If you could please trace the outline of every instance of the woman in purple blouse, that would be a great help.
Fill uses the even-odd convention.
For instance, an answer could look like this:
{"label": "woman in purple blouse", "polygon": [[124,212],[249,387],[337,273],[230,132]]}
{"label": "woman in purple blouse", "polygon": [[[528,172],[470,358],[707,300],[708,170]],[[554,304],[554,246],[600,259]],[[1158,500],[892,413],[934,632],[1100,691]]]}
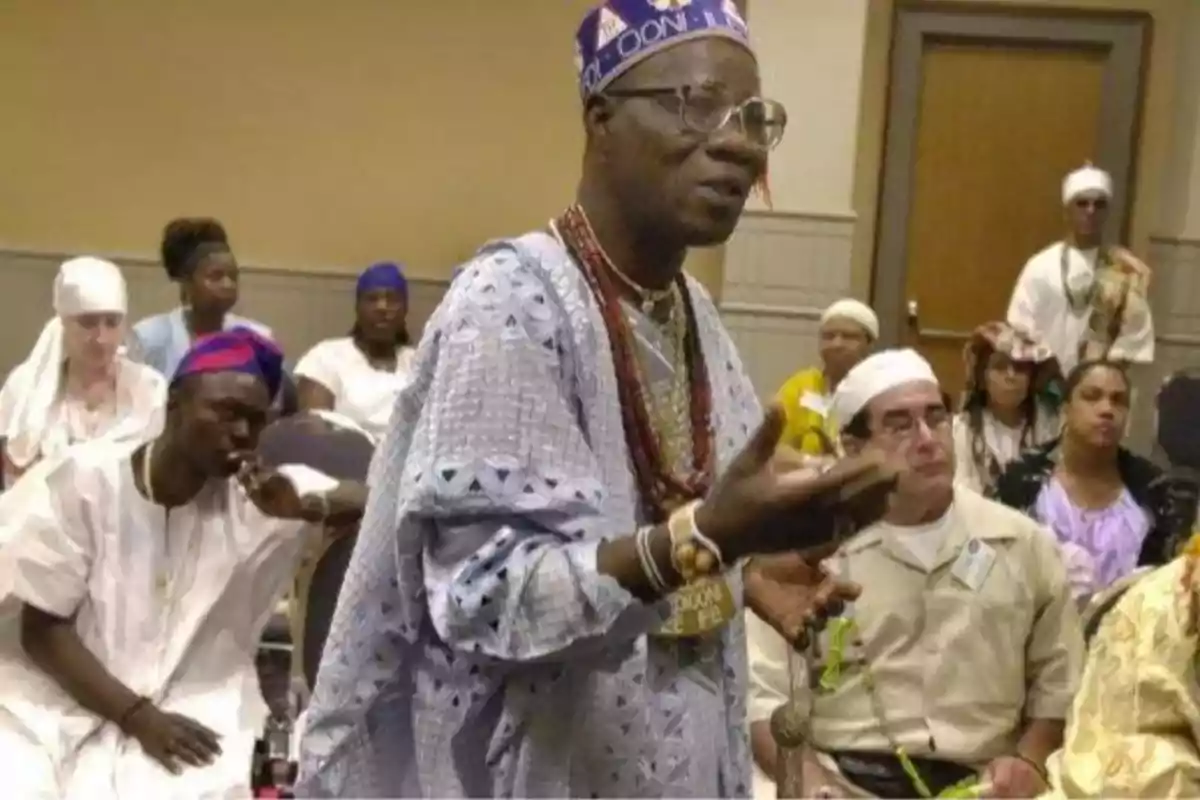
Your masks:
{"label": "woman in purple blouse", "polygon": [[1049,527],[1060,542],[1076,594],[1082,601],[1143,565],[1159,565],[1171,560],[1190,534],[1194,520],[1185,489],[1156,465],[1121,446],[1128,420],[1130,397],[1129,377],[1118,364],[1105,361],[1087,361],[1078,365],[1066,379],[1062,437],[1011,462],[997,481],[993,496],[1004,504],[1024,511]]}

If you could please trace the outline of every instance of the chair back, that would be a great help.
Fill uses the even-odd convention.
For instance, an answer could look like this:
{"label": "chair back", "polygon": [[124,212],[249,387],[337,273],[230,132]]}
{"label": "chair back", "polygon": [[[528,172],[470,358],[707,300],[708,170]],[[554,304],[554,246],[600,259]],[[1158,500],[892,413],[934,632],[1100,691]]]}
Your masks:
{"label": "chair back", "polygon": [[[266,465],[303,464],[340,480],[365,481],[374,449],[374,443],[365,433],[330,423],[331,415],[299,414],[277,420],[264,430],[259,440],[259,455]],[[292,636],[295,652],[300,655],[302,673],[310,688],[315,685],[316,672],[346,569],[357,535],[357,530],[351,530],[325,543],[310,559],[311,569],[302,569],[297,581]]]}

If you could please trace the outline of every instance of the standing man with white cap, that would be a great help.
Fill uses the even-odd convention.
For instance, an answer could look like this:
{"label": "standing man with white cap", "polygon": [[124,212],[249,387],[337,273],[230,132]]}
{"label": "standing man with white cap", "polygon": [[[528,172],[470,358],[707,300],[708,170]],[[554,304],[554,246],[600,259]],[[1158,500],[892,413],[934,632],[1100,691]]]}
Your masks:
{"label": "standing man with white cap", "polygon": [[1008,322],[1040,337],[1053,351],[1065,375],[1080,360],[1103,358],[1128,363],[1151,363],[1154,356],[1154,329],[1148,301],[1149,267],[1123,247],[1103,245],[1102,239],[1113,190],[1111,177],[1104,171],[1089,164],[1069,174],[1063,182],[1062,198],[1068,230],[1066,238],[1045,248],[1027,262],[1018,279],[1009,304]]}
{"label": "standing man with white cap", "polygon": [[[1033,797],[1045,789],[1045,760],[1062,743],[1063,725],[1082,669],[1083,645],[1079,620],[1053,538],[1031,519],[955,485],[951,412],[931,365],[914,350],[886,350],[862,360],[840,383],[831,404],[847,454],[878,452],[901,469],[884,518],[850,537],[826,564],[834,575],[862,586],[861,596],[812,643],[789,642],[747,614],[751,690],[748,711],[756,760],[767,774],[783,775],[790,792],[799,778],[804,797],[934,797],[953,787],[986,786],[985,797]],[[803,721],[803,745],[781,752],[763,736],[777,707],[788,703],[790,717]]]}

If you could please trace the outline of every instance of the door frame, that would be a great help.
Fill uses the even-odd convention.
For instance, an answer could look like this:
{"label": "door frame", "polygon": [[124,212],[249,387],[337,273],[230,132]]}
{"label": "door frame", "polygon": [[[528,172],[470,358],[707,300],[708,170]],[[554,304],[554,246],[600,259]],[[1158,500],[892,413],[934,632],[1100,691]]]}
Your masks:
{"label": "door frame", "polygon": [[1099,151],[1093,158],[1111,174],[1115,190],[1106,232],[1118,230],[1122,239],[1128,236],[1137,144],[1139,137],[1145,58],[1152,26],[1151,15],[1141,12],[1076,11],[1070,9],[902,0],[895,6],[881,188],[877,210],[877,232],[871,294],[881,325],[881,340],[893,346],[904,342],[908,328],[906,288],[909,202],[913,194],[913,158],[917,138],[923,50],[927,44],[943,42],[1060,47],[1064,44],[1107,53],[1098,132]]}

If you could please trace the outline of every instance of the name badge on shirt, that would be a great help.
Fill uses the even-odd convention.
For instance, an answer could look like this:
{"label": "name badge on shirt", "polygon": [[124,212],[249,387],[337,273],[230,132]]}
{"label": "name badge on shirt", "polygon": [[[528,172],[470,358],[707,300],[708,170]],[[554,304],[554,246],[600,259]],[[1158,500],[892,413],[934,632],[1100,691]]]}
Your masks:
{"label": "name badge on shirt", "polygon": [[816,413],[823,417],[827,415],[828,407],[828,399],[822,395],[809,391],[805,391],[801,397],[798,403],[800,407]]}
{"label": "name badge on shirt", "polygon": [[993,548],[977,539],[971,539],[960,552],[952,568],[952,576],[972,591],[979,591],[993,566],[996,554]]}

